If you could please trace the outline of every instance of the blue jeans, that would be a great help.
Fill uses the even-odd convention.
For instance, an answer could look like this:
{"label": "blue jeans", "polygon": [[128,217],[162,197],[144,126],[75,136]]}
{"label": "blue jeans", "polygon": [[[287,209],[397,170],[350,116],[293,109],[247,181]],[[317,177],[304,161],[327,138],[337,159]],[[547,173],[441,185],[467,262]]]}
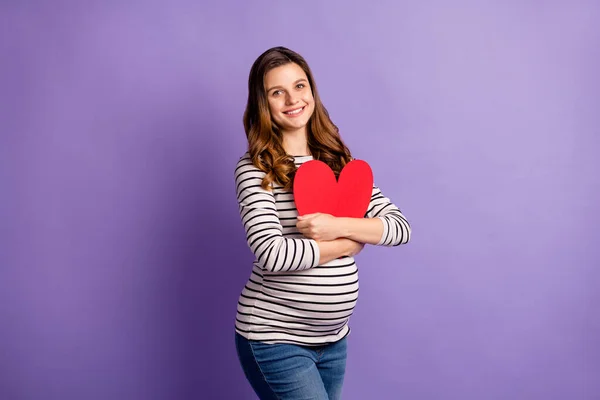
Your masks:
{"label": "blue jeans", "polygon": [[346,364],[346,338],[342,339],[335,343],[319,346],[305,346],[290,344],[268,344],[258,341],[248,340],[236,332],[235,339],[238,357],[246,377],[256,393],[261,400],[274,399],[296,400],[300,399],[313,400],[336,400],[340,399]]}

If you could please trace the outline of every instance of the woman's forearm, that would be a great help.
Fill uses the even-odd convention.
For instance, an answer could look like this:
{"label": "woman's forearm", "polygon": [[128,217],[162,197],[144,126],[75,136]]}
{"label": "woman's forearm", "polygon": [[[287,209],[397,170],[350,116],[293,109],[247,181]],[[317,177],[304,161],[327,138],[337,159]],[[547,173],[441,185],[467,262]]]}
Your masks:
{"label": "woman's forearm", "polygon": [[349,218],[341,217],[336,220],[340,234],[339,232],[339,237],[347,238],[357,242],[376,245],[380,242],[384,231],[383,221],[379,218]]}
{"label": "woman's forearm", "polygon": [[320,253],[319,266],[333,260],[339,258],[343,256],[347,256],[352,255],[352,251],[354,247],[352,240],[344,238],[340,238],[330,241],[317,241]]}

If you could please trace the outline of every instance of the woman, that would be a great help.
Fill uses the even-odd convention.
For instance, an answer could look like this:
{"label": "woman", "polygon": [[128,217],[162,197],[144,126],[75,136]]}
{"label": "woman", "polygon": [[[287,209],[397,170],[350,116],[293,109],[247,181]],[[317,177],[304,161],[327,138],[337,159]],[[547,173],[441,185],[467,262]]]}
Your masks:
{"label": "woman", "polygon": [[301,164],[312,159],[321,160],[330,166],[336,177],[352,157],[320,100],[310,68],[300,55],[284,47],[276,47],[266,51],[256,60],[250,71],[248,101],[244,116],[244,125],[250,150],[238,161],[235,171],[236,190],[242,222],[246,232],[248,245],[256,257],[250,277],[239,298],[236,320],[236,348],[244,373],[260,399],[338,399],[341,393],[346,361],[346,337],[349,332],[348,321],[358,298],[358,276],[354,256],[360,252],[365,244],[394,246],[409,242],[410,226],[397,207],[374,186],[367,215],[363,218],[339,218],[319,213],[298,217],[292,191],[294,173]]}

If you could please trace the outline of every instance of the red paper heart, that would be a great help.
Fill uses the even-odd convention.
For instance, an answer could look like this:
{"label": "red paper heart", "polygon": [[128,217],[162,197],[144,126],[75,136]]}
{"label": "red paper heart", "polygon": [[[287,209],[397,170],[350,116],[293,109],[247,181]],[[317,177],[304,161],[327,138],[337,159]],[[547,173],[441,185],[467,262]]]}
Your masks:
{"label": "red paper heart", "polygon": [[337,182],[333,172],[328,165],[321,161],[312,160],[306,162],[299,167],[295,175],[293,188],[294,198],[299,215],[315,213],[326,213],[338,217],[346,217],[363,218],[367,212],[371,197],[373,185],[373,176],[371,168],[364,160],[353,160],[344,167]]}

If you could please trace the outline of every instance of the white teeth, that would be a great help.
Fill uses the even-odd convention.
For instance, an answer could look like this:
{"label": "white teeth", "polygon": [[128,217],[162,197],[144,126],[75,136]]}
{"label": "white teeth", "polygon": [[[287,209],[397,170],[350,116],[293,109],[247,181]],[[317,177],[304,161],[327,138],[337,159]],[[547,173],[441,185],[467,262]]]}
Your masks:
{"label": "white teeth", "polygon": [[302,111],[304,109],[302,108],[292,111],[288,112],[284,112],[287,114],[296,114]]}

